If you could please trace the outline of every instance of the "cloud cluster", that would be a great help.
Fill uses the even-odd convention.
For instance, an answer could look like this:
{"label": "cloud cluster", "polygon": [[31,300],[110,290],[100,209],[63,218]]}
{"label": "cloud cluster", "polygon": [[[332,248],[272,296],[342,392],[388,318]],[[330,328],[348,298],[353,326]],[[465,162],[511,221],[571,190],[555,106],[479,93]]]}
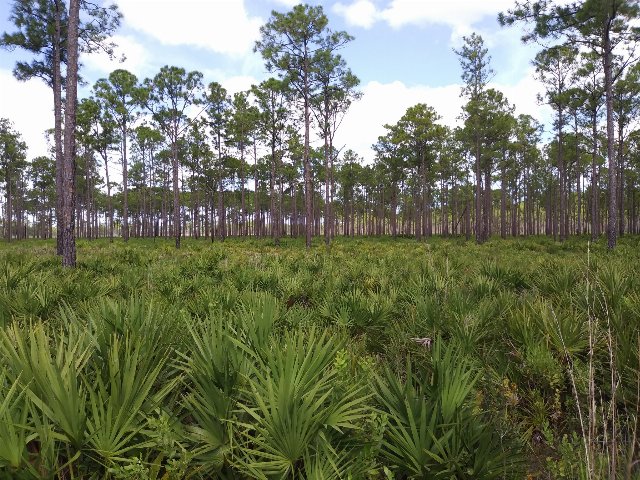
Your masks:
{"label": "cloud cluster", "polygon": [[349,3],[336,2],[333,8],[334,12],[343,16],[348,24],[364,28],[370,28],[379,21],[383,21],[394,28],[400,28],[407,25],[446,25],[452,28],[454,38],[458,38],[471,32],[472,25],[487,17],[495,17],[499,11],[504,11],[513,6],[513,0],[393,0],[383,7],[378,6],[371,0],[353,0]]}
{"label": "cloud cluster", "polygon": [[[419,103],[425,103],[434,108],[441,117],[440,122],[453,127],[459,124],[459,118],[465,98],[460,97],[460,85],[452,84],[440,87],[432,87],[424,85],[409,86],[399,81],[384,83],[373,81],[363,86],[363,97],[351,107],[336,135],[335,144],[336,148],[350,148],[362,155],[367,162],[371,162],[374,155],[371,145],[382,135],[386,133],[383,124],[395,124],[409,107]],[[488,85],[503,92],[510,102],[516,106],[515,114],[528,114],[543,122],[548,120],[550,115],[548,108],[539,106],[536,101],[536,94],[539,88],[531,72],[515,85],[492,84]]]}
{"label": "cloud cluster", "polygon": [[111,72],[116,69],[125,69],[138,75],[145,71],[148,67],[150,59],[150,55],[146,48],[131,36],[115,35],[108,40],[115,43],[116,47],[114,53],[114,58],[110,58],[104,51],[99,51],[81,57],[83,64],[90,69],[106,74]]}
{"label": "cloud cluster", "polygon": [[44,131],[53,127],[53,93],[42,80],[34,79],[24,82],[18,82],[9,70],[0,70],[0,90],[2,97],[0,116],[5,117],[12,121],[16,130],[21,133],[23,140],[27,143],[29,159],[42,155],[48,155],[47,145]]}
{"label": "cloud cluster", "polygon": [[347,23],[351,25],[368,29],[372,27],[378,19],[380,15],[380,13],[372,2],[368,0],[356,0],[347,5],[339,2],[334,5],[333,10],[338,14],[344,17]]}
{"label": "cloud cluster", "polygon": [[135,29],[145,33],[165,45],[190,45],[211,50],[215,52],[231,56],[241,56],[249,52],[258,37],[262,19],[250,16],[245,6],[244,0],[182,0],[178,2],[171,0],[117,0],[118,5],[124,16],[125,22]]}

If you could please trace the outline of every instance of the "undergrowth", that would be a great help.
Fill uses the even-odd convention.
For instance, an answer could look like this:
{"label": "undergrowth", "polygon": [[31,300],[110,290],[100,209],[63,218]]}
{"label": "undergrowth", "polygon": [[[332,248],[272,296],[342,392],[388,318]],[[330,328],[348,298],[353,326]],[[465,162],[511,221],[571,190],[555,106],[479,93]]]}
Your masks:
{"label": "undergrowth", "polygon": [[187,240],[177,252],[169,241],[131,240],[128,244],[80,240],[78,269],[63,270],[50,242],[25,242],[0,248],[0,478],[51,479],[178,479],[187,478],[394,479],[638,478],[638,420],[640,401],[640,247],[638,238],[627,237],[614,253],[580,238],[559,244],[543,238],[491,241],[482,246],[457,240],[337,239],[329,251],[319,244],[307,252],[299,240],[284,239],[280,248],[265,240],[228,240],[224,244]]}

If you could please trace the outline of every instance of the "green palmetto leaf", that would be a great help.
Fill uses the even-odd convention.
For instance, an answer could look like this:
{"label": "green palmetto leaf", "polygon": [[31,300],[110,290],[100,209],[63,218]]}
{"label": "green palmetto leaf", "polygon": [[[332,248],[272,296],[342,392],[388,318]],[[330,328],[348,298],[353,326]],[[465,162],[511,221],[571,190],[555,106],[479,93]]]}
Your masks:
{"label": "green palmetto leaf", "polygon": [[243,380],[249,364],[245,353],[234,340],[236,330],[227,319],[223,319],[221,315],[211,311],[206,319],[198,319],[188,324],[191,348],[189,352],[181,355],[180,368],[184,373],[190,391],[184,400],[184,406],[193,416],[196,423],[188,427],[192,439],[196,444],[196,459],[218,467],[222,464],[223,456],[229,448],[229,438],[227,422],[231,420],[235,408],[240,385]]}
{"label": "green palmetto leaf", "polygon": [[323,441],[318,444],[312,451],[308,451],[303,458],[303,462],[305,467],[304,478],[307,480],[327,480],[351,478],[360,478],[364,472],[364,465],[357,457],[353,456],[349,450],[333,448],[329,442]]}
{"label": "green palmetto leaf", "polygon": [[49,336],[40,322],[27,329],[22,329],[16,323],[0,332],[0,352],[6,360],[8,370],[16,379],[19,374],[21,383],[26,386],[27,394],[34,405],[52,421],[64,434],[67,440],[76,448],[81,448],[85,440],[86,404],[86,389],[80,380],[81,373],[89,360],[92,350],[86,334],[79,329],[71,328],[57,335]]}
{"label": "green palmetto leaf", "polygon": [[280,343],[274,342],[258,361],[249,379],[249,388],[240,406],[249,415],[249,421],[240,424],[241,443],[237,460],[238,467],[245,472],[257,470],[268,476],[279,476],[298,475],[305,457],[309,458],[320,444],[331,438],[332,432],[358,428],[357,422],[368,413],[366,402],[367,396],[361,387],[351,385],[339,396],[335,394],[336,372],[331,366],[341,345],[324,334],[319,335],[312,329],[308,333],[300,330],[284,336]]}
{"label": "green palmetto leaf", "polygon": [[504,476],[506,471],[517,463],[518,457],[506,447],[502,448],[495,432],[484,424],[479,416],[473,412],[468,403],[478,378],[471,364],[454,345],[445,346],[440,338],[433,344],[431,372],[416,374],[412,365],[408,360],[404,380],[400,379],[396,373],[387,368],[384,375],[377,377],[377,399],[388,415],[388,425],[382,441],[382,454],[397,470],[399,474],[415,478],[491,479]]}
{"label": "green palmetto leaf", "polygon": [[251,292],[241,300],[239,307],[234,313],[235,319],[242,331],[243,337],[242,341],[246,344],[250,346],[255,354],[266,347],[272,333],[274,326],[280,315],[280,310],[276,299],[272,296],[267,294]]}
{"label": "green palmetto leaf", "polygon": [[140,338],[131,338],[127,336],[122,340],[113,334],[103,375],[98,372],[95,379],[85,377],[89,394],[89,414],[86,422],[88,435],[87,443],[99,456],[108,461],[117,460],[134,448],[142,446],[145,442],[135,438],[146,425],[145,414],[152,410],[169,392],[175,385],[175,381],[166,383],[160,390],[154,390],[156,381],[166,362],[166,357],[148,356],[146,346]]}
{"label": "green palmetto leaf", "polygon": [[29,403],[23,387],[21,387],[19,378],[10,383],[6,377],[6,371],[1,371],[0,376],[0,468],[18,469],[23,466],[26,459],[26,444],[34,437],[27,424],[29,412]]}
{"label": "green palmetto leaf", "polygon": [[436,430],[437,424],[437,416],[432,404],[426,400],[424,388],[417,382],[414,386],[414,378],[410,363],[407,367],[406,379],[404,383],[389,369],[385,370],[384,376],[377,378],[378,399],[391,416],[383,442],[383,453],[391,462],[402,470],[413,475],[421,475],[428,464],[430,458],[428,454],[433,444],[433,434]]}

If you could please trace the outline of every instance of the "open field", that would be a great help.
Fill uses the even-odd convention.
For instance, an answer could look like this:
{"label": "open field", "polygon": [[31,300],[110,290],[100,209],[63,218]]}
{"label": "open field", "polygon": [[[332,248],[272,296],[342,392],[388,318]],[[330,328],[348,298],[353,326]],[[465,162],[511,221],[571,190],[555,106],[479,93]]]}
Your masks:
{"label": "open field", "polygon": [[129,479],[229,478],[433,478],[478,479],[501,478],[608,478],[610,468],[621,478],[638,478],[638,413],[640,406],[640,238],[623,236],[615,252],[577,237],[562,244],[543,238],[492,240],[481,246],[455,239],[434,239],[425,244],[406,239],[337,239],[328,252],[319,242],[307,253],[303,241],[284,239],[280,248],[265,240],[228,240],[224,244],[185,239],[179,251],[170,240],[78,241],[78,268],[62,269],[52,242],[32,241],[0,245],[0,478],[100,478]]}

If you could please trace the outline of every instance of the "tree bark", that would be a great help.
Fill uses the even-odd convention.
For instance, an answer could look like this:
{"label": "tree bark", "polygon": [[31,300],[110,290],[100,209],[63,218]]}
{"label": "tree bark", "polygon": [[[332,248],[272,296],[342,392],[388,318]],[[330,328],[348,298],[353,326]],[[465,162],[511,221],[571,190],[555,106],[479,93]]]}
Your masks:
{"label": "tree bark", "polygon": [[55,25],[53,45],[53,80],[52,78],[54,101],[54,136],[56,168],[56,234],[57,255],[63,255],[62,231],[63,219],[62,221],[63,201],[63,178],[64,164],[62,130],[62,100],[61,47],[62,29],[61,24],[62,4],[62,0],[55,0],[54,4],[55,8]]}
{"label": "tree bark", "polygon": [[173,216],[175,243],[176,248],[179,249],[181,244],[181,234],[180,211],[179,188],[179,168],[177,139],[178,135],[177,126],[174,126],[174,137],[172,140],[172,163],[173,197],[173,203],[174,207]]}
{"label": "tree bark", "polygon": [[475,152],[475,167],[476,187],[475,210],[475,231],[476,243],[480,244],[484,242],[482,216],[482,175],[481,171],[480,148],[479,126],[476,125]]}
{"label": "tree bark", "polygon": [[[127,151],[127,127],[126,123],[123,123],[122,128],[122,135],[123,137],[122,142],[123,182],[123,238],[126,243],[129,239],[128,206],[128,174]],[[179,248],[179,240],[176,247]],[[124,98],[123,103],[124,105]]]}
{"label": "tree bark", "polygon": [[624,124],[619,120],[618,131],[618,151],[617,155],[618,169],[618,188],[619,232],[620,237],[624,236],[625,230],[624,203]]}
{"label": "tree bark", "polygon": [[312,196],[313,194],[311,181],[310,152],[310,99],[309,70],[309,63],[307,46],[305,43],[304,52],[305,59],[304,70],[304,120],[305,124],[304,141],[304,156],[303,161],[305,192],[305,205],[306,219],[305,238],[306,248],[310,250],[312,239],[313,217]]}
{"label": "tree bark", "polygon": [[504,164],[506,160],[503,152],[503,164],[501,170],[501,190],[500,213],[500,234],[502,239],[506,239],[506,177],[505,166]]}
{"label": "tree bark", "polygon": [[[605,20],[607,24],[604,29],[604,64],[606,101],[607,141],[608,173],[609,180],[608,191],[608,220],[607,237],[609,249],[614,249],[616,245],[618,232],[617,225],[618,216],[617,207],[617,168],[615,155],[614,134],[613,99],[612,51],[610,33],[610,28],[613,17],[613,13]],[[615,457],[610,461],[615,465]]]}
{"label": "tree bark", "polygon": [[7,242],[11,242],[12,233],[11,229],[12,217],[12,193],[11,184],[9,164],[8,166],[7,164],[5,173],[6,191],[6,216],[5,220],[6,224],[6,238]]}
{"label": "tree bark", "polygon": [[599,185],[597,158],[598,145],[597,130],[597,112],[593,111],[592,114],[592,135],[593,139],[592,152],[592,165],[591,188],[591,233],[592,241],[597,241],[600,235],[599,220]]}
{"label": "tree bark", "polygon": [[567,225],[565,212],[567,211],[566,178],[566,168],[564,156],[564,134],[563,130],[564,122],[564,117],[562,108],[558,108],[558,157],[559,183],[558,187],[559,205],[559,237],[561,242],[567,239]]}
{"label": "tree bark", "polygon": [[485,188],[484,193],[483,226],[483,242],[488,240],[491,234],[492,214],[492,203],[491,174],[490,167],[487,167],[485,171]]}
{"label": "tree bark", "polygon": [[66,83],[66,95],[64,133],[64,163],[62,191],[63,218],[62,247],[63,254],[62,265],[66,267],[76,267],[75,221],[75,211],[74,207],[75,195],[75,162],[76,144],[75,139],[76,117],[78,70],[78,39],[80,0],[70,0],[67,40],[68,55]]}
{"label": "tree bark", "polygon": [[[329,207],[330,195],[329,163],[329,140],[326,126],[325,125],[324,140],[324,157],[325,179],[325,191],[324,214],[324,239],[326,247],[329,247],[331,238],[330,229]],[[329,108],[325,106],[325,113]]]}

